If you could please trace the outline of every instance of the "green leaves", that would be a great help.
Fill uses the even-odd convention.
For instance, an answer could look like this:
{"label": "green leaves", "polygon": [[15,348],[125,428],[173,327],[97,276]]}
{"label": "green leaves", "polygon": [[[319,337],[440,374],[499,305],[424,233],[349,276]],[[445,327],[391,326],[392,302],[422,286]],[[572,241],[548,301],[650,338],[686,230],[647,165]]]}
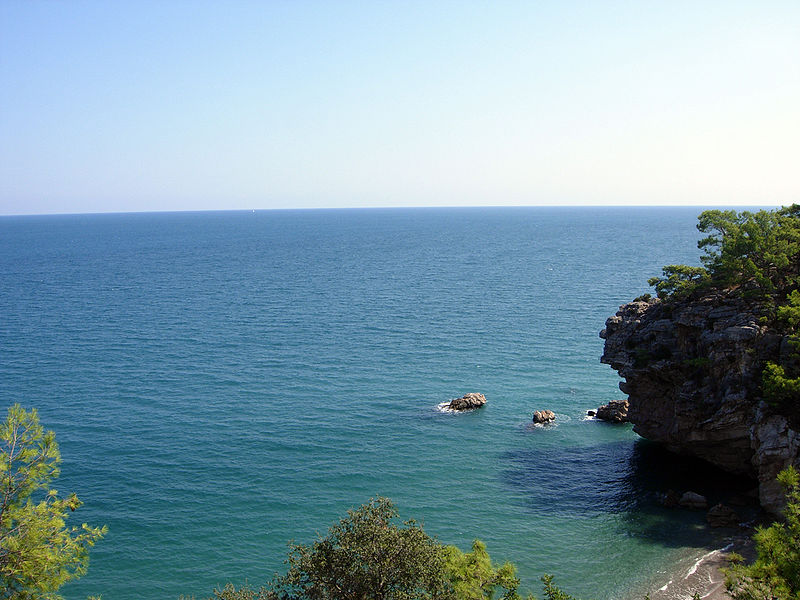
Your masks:
{"label": "green leaves", "polygon": [[797,282],[798,269],[797,260],[800,249],[800,212],[797,204],[775,211],[762,210],[757,213],[713,210],[701,213],[697,227],[699,231],[710,234],[698,242],[698,247],[706,251],[701,260],[711,274],[713,280],[719,284],[729,286],[750,284],[762,294],[779,293]]}
{"label": "green leaves", "polygon": [[328,535],[311,545],[290,545],[287,574],[275,578],[268,597],[285,600],[363,600],[371,599],[400,600],[447,598],[448,582],[444,575],[445,559],[442,546],[426,534],[420,526],[413,521],[406,521],[401,528],[395,522],[398,513],[391,501],[385,498],[377,498],[353,511],[329,529]]}
{"label": "green leaves", "polygon": [[659,298],[672,297],[683,297],[703,284],[709,281],[709,275],[707,270],[702,267],[693,267],[685,265],[669,265],[662,268],[662,277],[653,277],[648,280],[648,284],[654,287]]}
{"label": "green leaves", "polygon": [[758,528],[754,537],[758,555],[756,561],[750,566],[743,565],[740,561],[736,561],[726,573],[726,586],[735,600],[787,600],[800,598],[800,478],[796,470],[790,466],[779,474],[778,479],[784,486],[787,491],[786,523],[775,523],[767,528]]}
{"label": "green leaves", "polygon": [[704,211],[699,215],[697,229],[707,235],[698,242],[698,248],[704,251],[701,260],[704,268],[682,265],[671,265],[664,267],[663,277],[650,278],[649,284],[653,285],[661,298],[683,296],[702,286],[741,288],[743,293],[766,297],[773,295],[784,296],[797,286],[800,275],[800,204],[771,211],[763,210],[753,213],[747,211],[717,210]]}
{"label": "green leaves", "polygon": [[791,378],[787,376],[784,367],[772,362],[767,362],[762,373],[762,389],[764,397],[767,401],[777,406],[786,405],[790,405],[797,402],[800,398],[800,377]]}
{"label": "green leaves", "polygon": [[[499,566],[493,565],[484,543],[479,540],[474,540],[471,553],[464,553],[454,546],[448,546],[444,548],[446,559],[445,568],[456,599],[463,600],[475,600],[492,599],[496,597],[506,600],[521,600],[517,591],[520,582],[516,575],[516,569],[513,564],[507,562]],[[494,595],[499,592],[499,596]]]}
{"label": "green leaves", "polygon": [[[50,482],[59,475],[60,455],[53,432],[45,432],[39,423],[37,410],[25,411],[19,404],[9,407],[7,420],[0,425],[0,580],[3,584],[0,594],[0,598],[18,600],[48,600],[60,598],[55,592],[66,582],[85,574],[88,564],[88,549],[106,533],[106,528],[94,528],[84,524],[80,527],[68,527],[65,522],[69,514],[81,506],[80,500],[73,493],[61,499],[55,489],[49,489]],[[37,502],[33,495],[41,495]]]}
{"label": "green leaves", "polygon": [[329,529],[328,535],[319,539],[312,546],[290,544],[287,574],[274,577],[271,583],[257,590],[247,585],[238,589],[230,584],[214,591],[213,600],[522,600],[517,591],[519,583],[513,564],[493,565],[483,542],[473,541],[472,552],[464,553],[454,546],[443,546],[424,532],[421,526],[412,520],[397,524],[397,511],[389,499],[378,497],[354,510]]}

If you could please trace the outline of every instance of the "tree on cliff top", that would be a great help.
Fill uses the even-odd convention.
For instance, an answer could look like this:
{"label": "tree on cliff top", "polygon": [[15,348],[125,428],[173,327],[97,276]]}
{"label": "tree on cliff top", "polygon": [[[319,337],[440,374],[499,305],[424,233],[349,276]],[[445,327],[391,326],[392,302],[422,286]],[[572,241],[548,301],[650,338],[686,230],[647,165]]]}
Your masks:
{"label": "tree on cliff top", "polygon": [[[44,432],[40,424],[36,410],[27,411],[17,404],[9,408],[7,420],[0,425],[0,583],[0,598],[16,600],[53,600],[61,597],[54,593],[66,582],[85,574],[88,564],[88,549],[105,534],[106,528],[94,528],[84,524],[80,527],[67,527],[65,523],[68,513],[80,507],[81,503],[74,493],[62,499],[54,489],[49,489],[49,483],[59,475],[60,454],[52,431]],[[33,496],[41,496],[37,503]]]}
{"label": "tree on cliff top", "polygon": [[701,261],[704,267],[692,267],[684,265],[671,265],[664,267],[662,277],[651,278],[648,283],[654,287],[660,298],[681,297],[697,289],[709,287],[738,289],[745,293],[766,297],[776,296],[779,303],[800,283],[800,204],[775,210],[763,210],[753,213],[748,211],[712,210],[702,212],[698,218],[697,230],[707,235],[698,242],[698,247],[704,251]]}

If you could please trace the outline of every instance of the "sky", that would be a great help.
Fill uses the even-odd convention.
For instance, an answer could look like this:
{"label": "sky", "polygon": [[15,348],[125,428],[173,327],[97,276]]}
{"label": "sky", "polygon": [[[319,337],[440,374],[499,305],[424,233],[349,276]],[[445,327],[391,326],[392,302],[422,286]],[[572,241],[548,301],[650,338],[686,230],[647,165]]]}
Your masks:
{"label": "sky", "polygon": [[0,214],[389,206],[544,205],[784,205],[800,200],[800,1],[492,1],[385,0],[159,1],[0,0]]}

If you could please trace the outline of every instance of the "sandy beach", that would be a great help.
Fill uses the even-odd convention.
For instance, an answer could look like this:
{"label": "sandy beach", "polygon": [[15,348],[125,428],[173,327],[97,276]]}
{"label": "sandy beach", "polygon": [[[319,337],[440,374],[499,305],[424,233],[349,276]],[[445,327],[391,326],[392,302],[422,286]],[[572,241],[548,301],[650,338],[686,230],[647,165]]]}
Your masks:
{"label": "sandy beach", "polygon": [[731,536],[728,544],[718,549],[711,550],[705,553],[698,553],[697,559],[689,569],[684,567],[672,574],[662,587],[649,591],[649,600],[685,600],[690,599],[697,593],[702,600],[730,600],[730,596],[727,592],[725,586],[725,576],[722,569],[728,566],[728,557],[730,553],[737,553],[745,557],[749,561],[755,557],[755,551],[752,539],[753,529],[744,529]]}

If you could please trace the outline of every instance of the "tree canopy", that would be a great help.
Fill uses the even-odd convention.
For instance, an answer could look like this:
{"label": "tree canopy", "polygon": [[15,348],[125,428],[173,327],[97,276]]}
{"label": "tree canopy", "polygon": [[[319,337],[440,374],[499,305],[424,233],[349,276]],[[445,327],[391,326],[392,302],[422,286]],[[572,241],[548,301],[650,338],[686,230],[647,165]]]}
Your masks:
{"label": "tree canopy", "polygon": [[517,591],[519,584],[513,564],[494,565],[483,543],[477,540],[473,544],[471,553],[464,553],[454,546],[444,546],[424,532],[423,528],[413,520],[397,523],[398,512],[390,499],[378,497],[351,511],[328,530],[328,535],[319,539],[311,545],[291,544],[287,562],[288,570],[257,590],[248,586],[237,588],[231,584],[214,592],[215,600],[405,600],[420,599],[443,600],[522,600]]}
{"label": "tree canopy", "polygon": [[765,297],[776,297],[780,303],[797,286],[800,279],[800,205],[794,204],[777,210],[761,210],[757,212],[725,210],[711,210],[702,212],[698,218],[697,230],[707,235],[697,243],[703,253],[701,257],[702,268],[683,265],[671,265],[664,267],[662,276],[649,279],[661,298],[681,297],[697,289],[712,287],[735,288],[749,294]]}
{"label": "tree canopy", "polygon": [[0,580],[3,584],[0,594],[0,599],[23,600],[53,600],[61,597],[55,593],[63,584],[84,574],[88,566],[88,549],[106,533],[106,528],[91,527],[85,524],[80,527],[68,527],[65,522],[69,514],[80,507],[82,502],[73,494],[61,498],[55,489],[50,489],[50,482],[59,476],[60,455],[53,431],[45,432],[40,424],[36,410],[26,411],[18,403],[9,408],[6,421],[0,425]]}

